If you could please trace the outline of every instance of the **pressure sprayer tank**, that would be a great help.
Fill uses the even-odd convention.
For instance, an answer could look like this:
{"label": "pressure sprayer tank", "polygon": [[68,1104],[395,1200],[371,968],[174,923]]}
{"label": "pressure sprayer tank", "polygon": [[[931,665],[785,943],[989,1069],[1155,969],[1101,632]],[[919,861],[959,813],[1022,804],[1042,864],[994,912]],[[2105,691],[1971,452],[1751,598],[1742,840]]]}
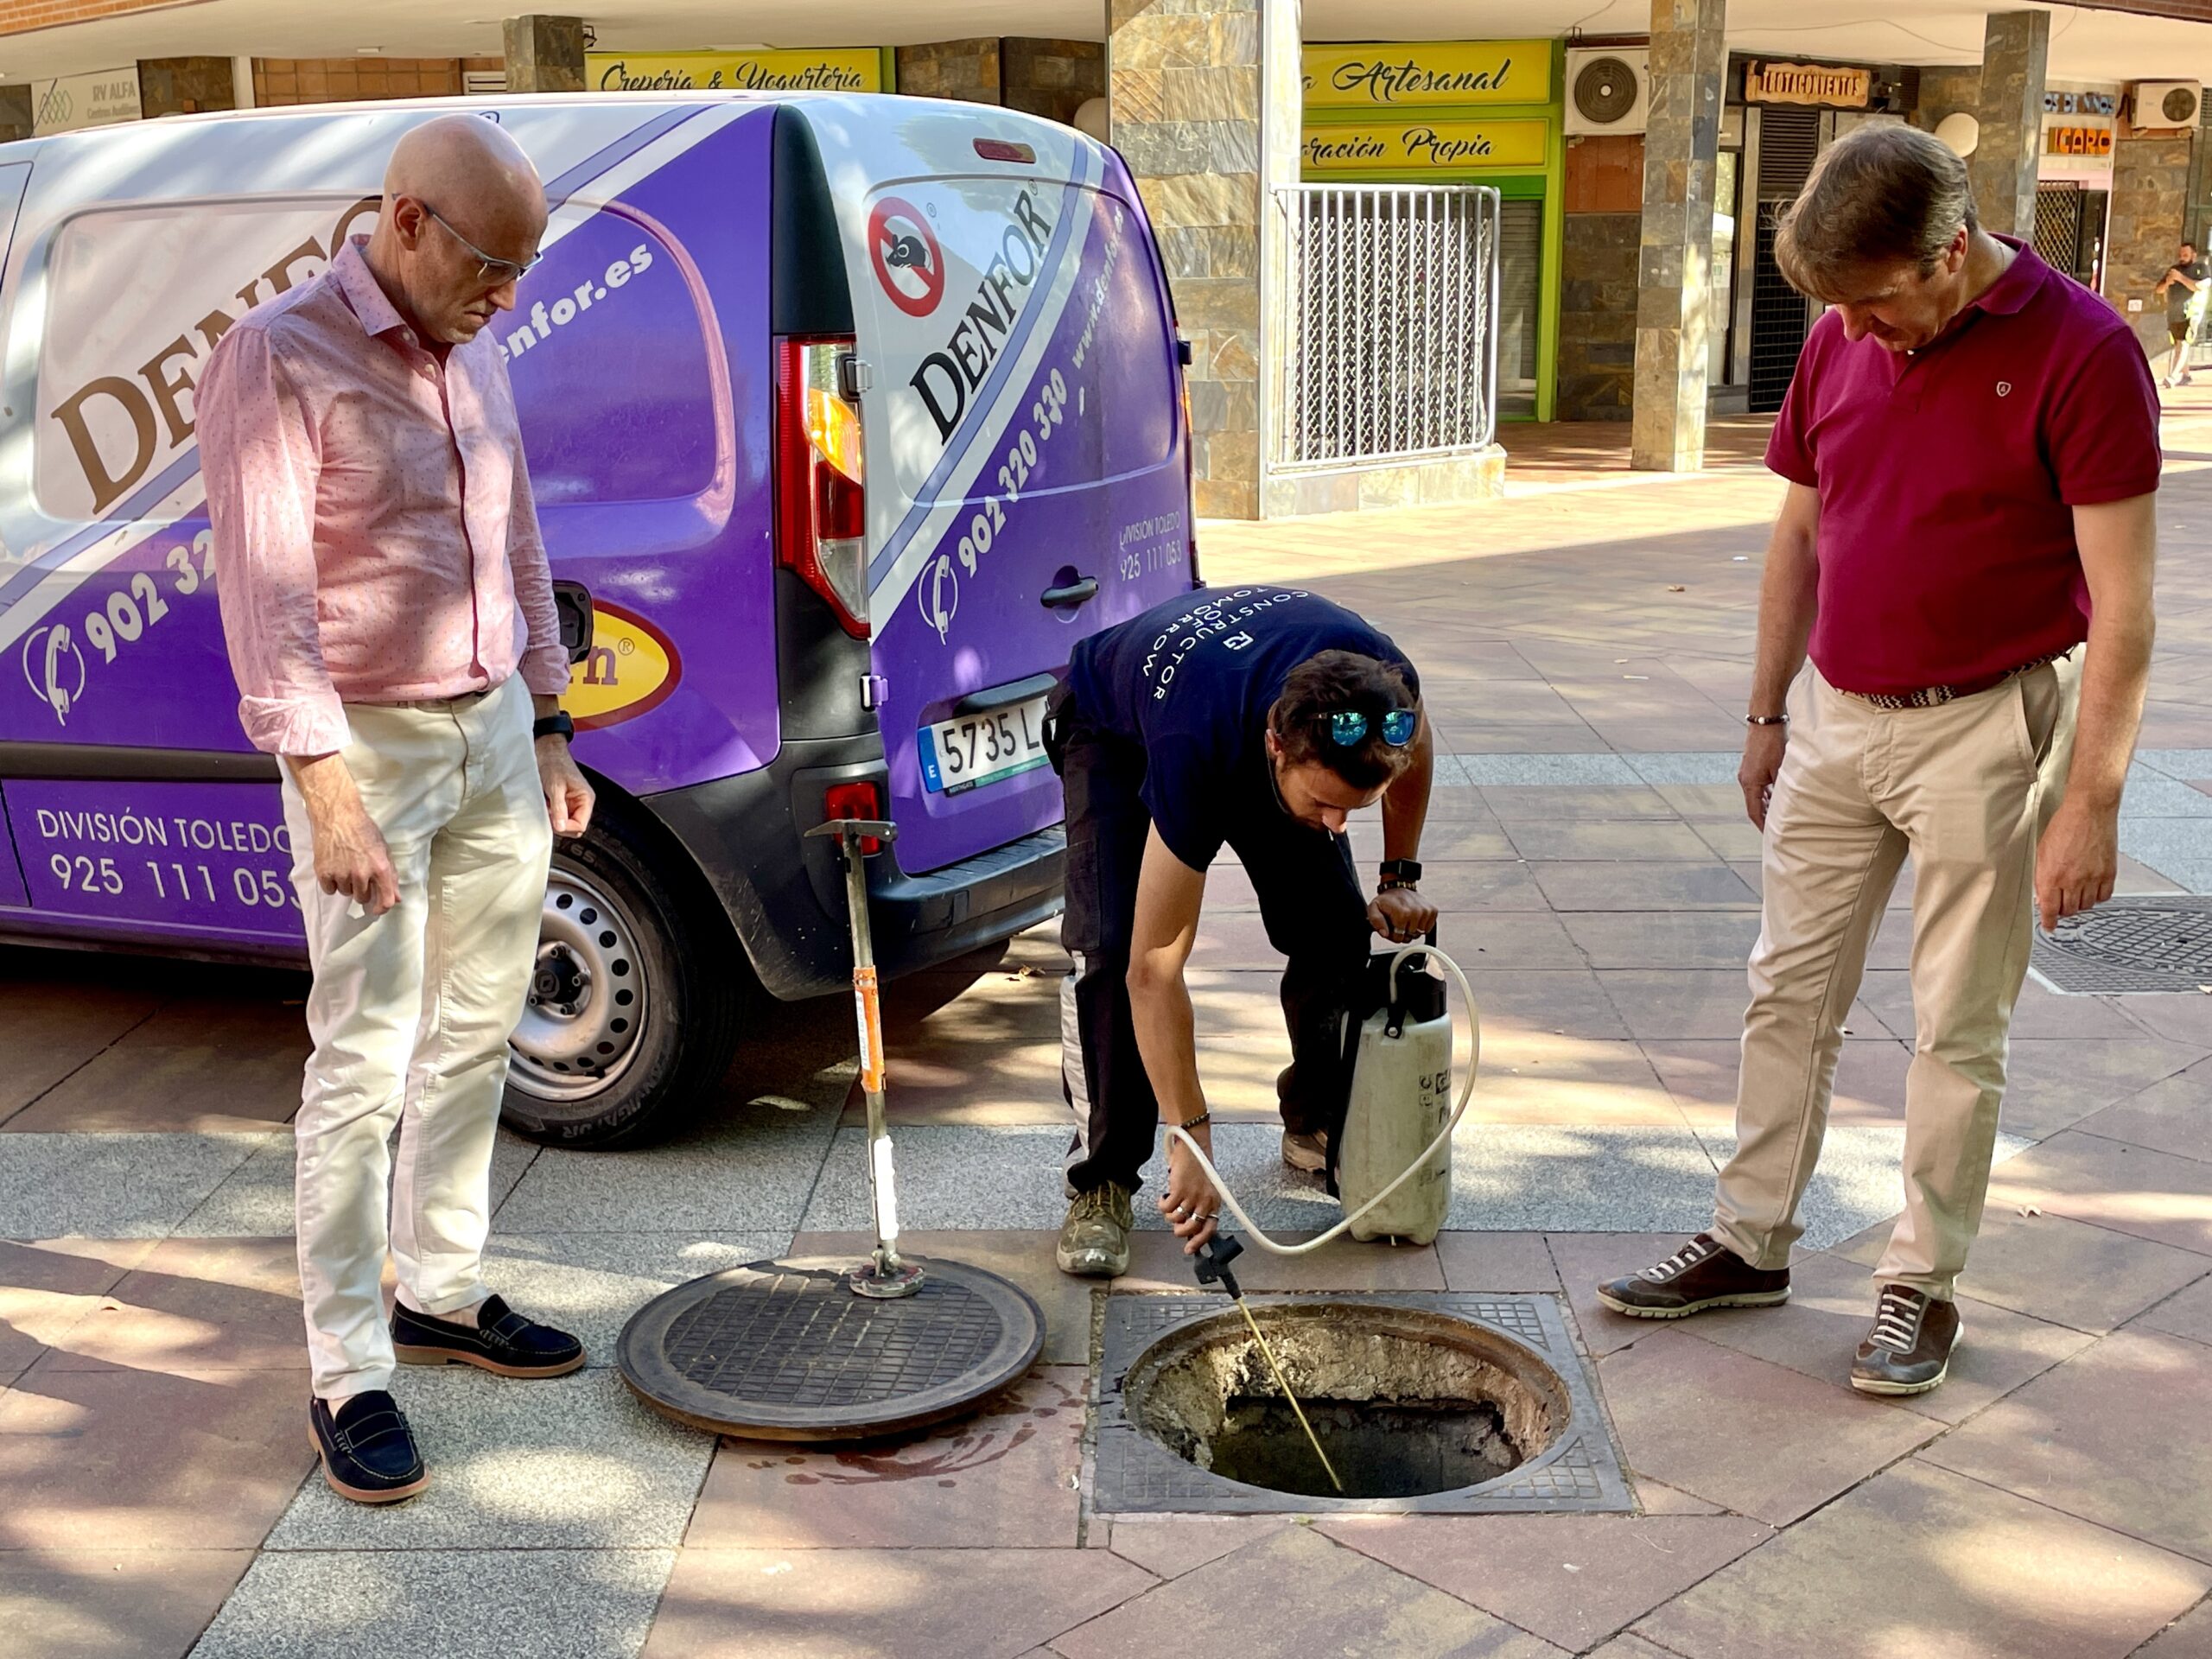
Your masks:
{"label": "pressure sprayer tank", "polygon": [[[1378,953],[1369,964],[1382,1003],[1361,1023],[1356,1039],[1349,1099],[1338,1157],[1337,1179],[1344,1214],[1352,1215],[1411,1165],[1440,1134],[1452,1106],[1452,1024],[1445,1000],[1445,987],[1422,957],[1408,957],[1389,983],[1389,956]],[[1451,1188],[1448,1141],[1404,1185],[1350,1228],[1354,1237],[1366,1241],[1389,1236],[1422,1245],[1432,1242],[1446,1221]]]}

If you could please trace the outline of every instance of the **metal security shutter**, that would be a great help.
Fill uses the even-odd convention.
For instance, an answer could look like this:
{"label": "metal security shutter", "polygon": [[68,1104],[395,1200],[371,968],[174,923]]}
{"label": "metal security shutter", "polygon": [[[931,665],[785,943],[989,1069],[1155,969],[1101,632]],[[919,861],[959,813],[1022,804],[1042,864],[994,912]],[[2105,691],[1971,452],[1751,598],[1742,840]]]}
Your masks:
{"label": "metal security shutter", "polygon": [[1760,111],[1758,196],[1753,265],[1748,408],[1754,413],[1773,412],[1782,406],[1809,326],[1808,302],[1786,282],[1775,259],[1774,248],[1779,217],[1805,183],[1819,151],[1819,111],[1768,106]]}
{"label": "metal security shutter", "polygon": [[1541,200],[1510,200],[1501,203],[1498,382],[1498,409],[1501,415],[1531,416],[1535,413],[1538,365],[1538,326],[1543,206]]}
{"label": "metal security shutter", "polygon": [[2070,183],[2040,184],[2036,192],[2033,244],[2036,252],[2055,269],[2072,274],[2079,269],[2085,193]]}

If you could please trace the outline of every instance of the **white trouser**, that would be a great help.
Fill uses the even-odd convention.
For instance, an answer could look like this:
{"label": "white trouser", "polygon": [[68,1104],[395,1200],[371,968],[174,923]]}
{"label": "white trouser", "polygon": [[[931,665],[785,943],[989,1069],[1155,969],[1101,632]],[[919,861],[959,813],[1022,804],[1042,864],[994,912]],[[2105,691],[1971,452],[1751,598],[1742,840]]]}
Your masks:
{"label": "white trouser", "polygon": [[[483,697],[441,704],[347,706],[352,738],[343,753],[369,816],[384,836],[397,879],[398,904],[377,918],[317,885],[305,804],[287,773],[283,794],[315,980],[306,1008],[313,1046],[296,1127],[298,1257],[315,1393],[329,1400],[389,1387],[395,1363],[379,1287],[387,1252],[406,1300],[432,1315],[471,1306],[485,1296],[480,1258],[489,1225],[490,1166],[507,1065],[507,1041],[522,1013],[534,958],[552,836],[535,766],[531,696],[517,676]],[[402,1127],[395,1173],[387,1147],[395,1122]]]}

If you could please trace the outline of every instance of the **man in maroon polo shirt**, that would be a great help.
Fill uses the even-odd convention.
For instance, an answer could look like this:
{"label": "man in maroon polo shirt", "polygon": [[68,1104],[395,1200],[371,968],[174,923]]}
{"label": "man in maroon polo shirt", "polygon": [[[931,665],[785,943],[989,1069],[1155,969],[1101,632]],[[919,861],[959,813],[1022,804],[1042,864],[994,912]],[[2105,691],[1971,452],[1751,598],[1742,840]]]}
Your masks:
{"label": "man in maroon polo shirt", "polygon": [[1842,1035],[1870,941],[1907,854],[1915,866],[1911,977],[1917,1036],[1907,1081],[1904,1211],[1878,1268],[1875,1319],[1853,1362],[1852,1386],[1875,1395],[1918,1394],[1941,1382],[1961,1330],[1952,1290],[1980,1223],[2003,1091],[2008,1023],[2028,964],[2033,904],[2046,928],[2111,896],[2116,874],[2118,811],[2152,658],[2158,404],[2145,359],[2122,318],[2018,241],[1979,228],[1962,162],[1928,134],[1885,125],[1851,133],[1826,153],[1779,229],[1777,257],[1793,285],[1831,307],[1809,335],[1766,458],[1789,486],[1766,557],[1742,784],[1750,818],[1763,828],[1764,926],[1753,952],[1737,1109],[1738,1147],[1719,1178],[1713,1225],[1658,1265],[1600,1285],[1599,1298],[1618,1313],[1660,1319],[1786,1300],[1799,1202],[1818,1158]]}

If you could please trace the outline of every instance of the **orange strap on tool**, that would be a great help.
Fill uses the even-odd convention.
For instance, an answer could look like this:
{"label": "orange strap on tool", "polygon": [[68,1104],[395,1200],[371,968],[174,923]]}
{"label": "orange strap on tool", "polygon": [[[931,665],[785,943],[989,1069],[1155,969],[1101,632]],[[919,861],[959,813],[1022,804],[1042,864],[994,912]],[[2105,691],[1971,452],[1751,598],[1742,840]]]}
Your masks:
{"label": "orange strap on tool", "polygon": [[886,1081],[877,969],[872,965],[857,968],[855,976],[855,993],[861,1043],[861,1080],[864,1091],[881,1093]]}

